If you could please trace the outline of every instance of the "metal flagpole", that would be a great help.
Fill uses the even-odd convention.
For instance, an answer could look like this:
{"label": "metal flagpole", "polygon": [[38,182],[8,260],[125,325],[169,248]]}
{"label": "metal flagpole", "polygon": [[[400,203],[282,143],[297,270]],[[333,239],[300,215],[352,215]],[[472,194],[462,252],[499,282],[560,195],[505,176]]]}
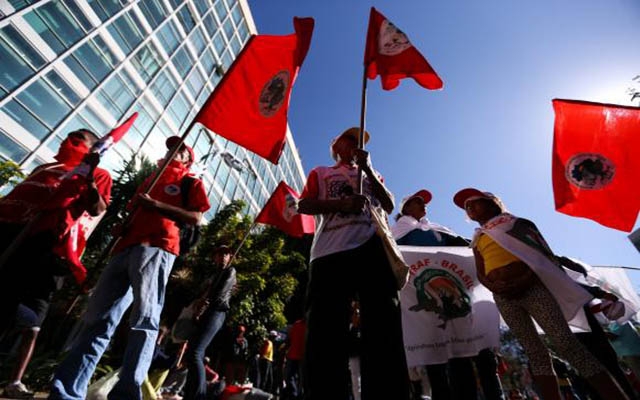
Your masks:
{"label": "metal flagpole", "polygon": [[[366,117],[367,84],[366,64],[363,69],[362,84],[361,102],[360,123],[360,128],[358,140],[358,149],[364,149],[365,145],[364,141],[365,137]],[[363,184],[362,169],[358,167],[357,193],[362,195],[363,191]]]}

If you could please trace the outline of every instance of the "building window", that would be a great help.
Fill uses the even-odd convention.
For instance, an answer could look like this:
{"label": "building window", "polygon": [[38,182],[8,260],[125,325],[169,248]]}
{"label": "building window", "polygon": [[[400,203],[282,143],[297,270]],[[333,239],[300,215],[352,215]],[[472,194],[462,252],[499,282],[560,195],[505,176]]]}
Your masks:
{"label": "building window", "polygon": [[106,45],[100,37],[96,36],[96,37],[75,50],[73,54],[75,58],[82,66],[93,78],[95,82],[100,82],[113,70],[114,64],[110,61],[115,58],[112,54],[104,52],[107,50]]}
{"label": "building window", "polygon": [[197,28],[193,33],[191,38],[192,42],[196,49],[196,55],[200,55],[206,46],[205,36],[200,28]]}
{"label": "building window", "polygon": [[91,23],[82,11],[77,5],[75,0],[62,0],[64,4],[74,17],[78,21],[85,31],[89,31],[93,29],[93,25]]}
{"label": "building window", "polygon": [[217,0],[214,5],[215,9],[216,12],[220,21],[224,20],[228,13],[228,12],[223,1],[221,0]]}
{"label": "building window", "polygon": [[175,93],[177,88],[177,84],[174,79],[169,72],[165,69],[158,77],[152,85],[151,90],[160,103],[165,107]]}
{"label": "building window", "polygon": [[169,20],[159,31],[157,36],[164,48],[166,52],[170,55],[174,52],[180,43],[179,38],[180,36],[172,20]]}
{"label": "building window", "polygon": [[58,55],[72,45],[84,37],[85,33],[78,23],[60,1],[51,1],[26,14],[24,18],[31,26],[49,45]]}
{"label": "building window", "polygon": [[52,129],[56,126],[71,112],[71,107],[64,101],[61,96],[42,80],[37,80],[19,94],[16,98],[35,115],[36,115],[46,124]]}
{"label": "building window", "polygon": [[129,53],[141,43],[143,39],[143,35],[138,28],[141,24],[132,12],[127,12],[121,16],[107,27],[107,29],[125,53]]}
{"label": "building window", "polygon": [[200,15],[200,16],[204,16],[209,9],[210,6],[207,0],[194,0],[193,2],[197,9]]}
{"label": "building window", "polygon": [[204,78],[197,68],[195,68],[187,81],[186,85],[194,99],[198,98],[198,94],[201,90],[205,84]]}
{"label": "building window", "polygon": [[233,62],[233,58],[229,50],[226,50],[223,54],[221,58],[221,60],[222,64],[225,69],[227,71]]}
{"label": "building window", "polygon": [[24,107],[15,100],[10,100],[2,109],[3,111],[34,136],[39,139],[44,139],[49,134],[50,130],[41,122],[37,119]]}
{"label": "building window", "polygon": [[201,58],[201,62],[204,68],[206,73],[209,74],[213,71],[216,65],[216,63],[215,58],[212,52],[208,48],[203,54]]}
{"label": "building window", "polygon": [[176,126],[181,127],[189,111],[189,104],[181,91],[174,98],[171,104],[168,109],[170,118],[172,117]]}
{"label": "building window", "polygon": [[80,116],[89,123],[89,128],[100,136],[106,132],[108,128],[106,124],[98,116],[88,105],[85,105],[84,109],[79,112]]}
{"label": "building window", "polygon": [[127,86],[120,76],[114,74],[106,83],[100,91],[112,101],[118,111],[114,116],[117,119],[128,109],[135,100],[135,95]]}
{"label": "building window", "polygon": [[238,33],[240,37],[242,42],[245,43],[248,39],[250,35],[250,34],[246,21],[242,21],[238,28]]}
{"label": "building window", "polygon": [[45,76],[48,81],[54,89],[57,92],[65,98],[72,106],[76,106],[80,102],[81,98],[73,89],[55,70],[52,70],[45,75]]}
{"label": "building window", "polygon": [[64,64],[70,69],[86,87],[90,90],[96,87],[97,83],[94,78],[89,75],[88,73],[74,57],[75,56],[71,55],[64,60]]}
{"label": "building window", "polygon": [[38,53],[34,47],[11,25],[8,25],[1,29],[0,30],[0,35],[8,45],[26,60],[34,69],[38,70],[46,64],[45,58]]}
{"label": "building window", "polygon": [[140,9],[145,16],[148,22],[152,27],[154,29],[162,23],[166,17],[167,13],[160,0],[143,0],[138,3]]}
{"label": "building window", "polygon": [[186,49],[186,46],[184,46],[177,51],[173,58],[173,63],[176,68],[183,79],[184,79],[187,74],[193,65],[195,61]]}
{"label": "building window", "polygon": [[119,0],[88,0],[89,4],[101,20],[104,21],[114,15],[124,7]]}
{"label": "building window", "polygon": [[0,152],[3,156],[8,158],[18,163],[24,160],[28,154],[28,151],[2,132],[0,132]]}
{"label": "building window", "polygon": [[203,23],[206,29],[210,36],[213,36],[218,29],[218,24],[214,17],[213,13],[210,13],[204,18]]}
{"label": "building window", "polygon": [[25,60],[16,53],[13,49],[8,46],[6,42],[0,39],[0,58],[3,62],[0,62],[0,85],[4,90],[4,91],[0,98],[3,98],[10,91],[19,85],[33,75],[34,71],[25,61]]}
{"label": "building window", "polygon": [[193,29],[195,25],[195,21],[189,10],[188,6],[185,4],[176,14],[180,23],[181,23],[186,33],[188,33]]}
{"label": "building window", "polygon": [[8,3],[17,11],[22,9],[26,7],[31,4],[32,4],[39,0],[8,0]]}
{"label": "building window", "polygon": [[232,22],[231,18],[228,18],[223,24],[223,28],[228,39],[229,40],[233,37],[234,29],[235,29]]}
{"label": "building window", "polygon": [[236,36],[235,34],[230,42],[231,47],[236,55],[238,55],[242,48],[242,44],[238,37],[237,33]]}
{"label": "building window", "polygon": [[243,20],[243,16],[242,11],[239,5],[240,4],[236,4],[231,13],[233,19],[236,25],[239,25],[242,20]]}
{"label": "building window", "polygon": [[137,52],[131,60],[131,62],[146,83],[148,83],[155,74],[160,69],[160,58],[157,50],[153,44],[149,42]]}
{"label": "building window", "polygon": [[221,32],[217,32],[214,37],[213,39],[214,47],[218,55],[222,54],[225,49],[225,43],[223,38]]}

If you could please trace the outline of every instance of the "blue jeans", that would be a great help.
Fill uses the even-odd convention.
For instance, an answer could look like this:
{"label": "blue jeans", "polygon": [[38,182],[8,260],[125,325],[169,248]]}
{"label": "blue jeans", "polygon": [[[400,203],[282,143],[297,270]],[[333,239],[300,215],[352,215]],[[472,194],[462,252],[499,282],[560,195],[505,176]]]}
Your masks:
{"label": "blue jeans", "polygon": [[204,364],[205,351],[213,339],[224,323],[226,312],[217,310],[210,309],[205,312],[199,320],[196,332],[190,337],[186,359],[188,370],[187,381],[185,387],[185,400],[206,400],[207,386],[206,374]]}
{"label": "blue jeans", "polygon": [[128,341],[118,382],[108,396],[109,400],[141,400],[142,396],[140,388],[148,372],[159,327],[160,316],[164,301],[165,289],[172,266],[176,256],[160,248],[143,246],[132,246],[115,255],[102,273],[92,295],[86,312],[84,316],[85,328],[62,363],[58,366],[54,378],[49,399],[74,400],[85,400],[88,383],[95,369],[124,313],[133,302]]}

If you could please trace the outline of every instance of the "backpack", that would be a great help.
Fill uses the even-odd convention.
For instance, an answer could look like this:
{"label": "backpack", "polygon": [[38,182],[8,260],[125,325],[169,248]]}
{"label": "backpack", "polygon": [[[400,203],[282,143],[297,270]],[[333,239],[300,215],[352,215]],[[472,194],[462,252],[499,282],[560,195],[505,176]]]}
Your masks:
{"label": "backpack", "polygon": [[[198,243],[202,234],[200,225],[194,224],[188,224],[181,221],[178,225],[180,229],[180,255],[182,256],[188,254]],[[185,208],[188,205],[189,191],[192,188],[196,178],[185,176],[181,182],[181,187],[182,203]]]}

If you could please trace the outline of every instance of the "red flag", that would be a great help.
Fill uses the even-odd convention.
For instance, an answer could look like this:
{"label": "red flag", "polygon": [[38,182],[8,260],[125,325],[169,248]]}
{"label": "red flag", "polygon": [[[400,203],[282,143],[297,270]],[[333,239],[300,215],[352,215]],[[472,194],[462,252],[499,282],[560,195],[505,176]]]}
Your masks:
{"label": "red flag", "polygon": [[313,234],[315,229],[315,221],[312,215],[299,214],[297,211],[297,202],[300,196],[283,181],[281,181],[255,220],[256,223],[261,223],[274,226],[291,236],[300,237],[304,234]]}
{"label": "red flag", "polygon": [[309,48],[314,24],[313,18],[294,18],[295,33],[283,36],[267,35],[258,35],[251,38],[195,118],[199,122],[216,133],[277,164],[285,143],[287,124],[287,115],[291,89]]}
{"label": "red flag", "polygon": [[637,181],[640,176],[640,159],[635,152],[640,146],[640,109],[634,107],[555,99],[553,105],[556,114],[554,132],[553,161],[553,185],[556,210],[569,215],[591,219],[605,226],[625,231],[631,231],[640,210],[640,186]]}
{"label": "red flag", "polygon": [[412,45],[407,36],[385,17],[372,7],[370,15],[364,62],[368,79],[374,79],[380,74],[383,90],[394,90],[399,84],[400,79],[411,77],[422,87],[433,90],[443,88],[443,82],[419,51]]}

